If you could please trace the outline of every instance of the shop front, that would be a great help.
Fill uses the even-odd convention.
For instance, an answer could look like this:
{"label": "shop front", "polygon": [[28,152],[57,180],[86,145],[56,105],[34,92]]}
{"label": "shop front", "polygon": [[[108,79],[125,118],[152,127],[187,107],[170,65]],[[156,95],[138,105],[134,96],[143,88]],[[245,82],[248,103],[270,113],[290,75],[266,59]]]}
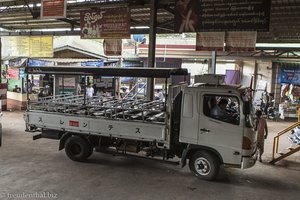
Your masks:
{"label": "shop front", "polygon": [[279,111],[281,119],[290,118],[297,118],[298,116],[298,110],[300,106],[300,101],[299,103],[300,95],[300,63],[280,63],[278,69],[278,85],[280,88],[279,110]]}
{"label": "shop front", "polygon": [[24,72],[25,67],[9,67],[7,71],[7,87],[8,85],[7,92],[7,109],[12,110],[22,110],[26,109],[27,97],[27,95],[26,90],[28,93],[29,97],[31,100],[35,100],[38,98],[39,84],[40,80],[39,76],[31,76],[26,82],[26,76]]}

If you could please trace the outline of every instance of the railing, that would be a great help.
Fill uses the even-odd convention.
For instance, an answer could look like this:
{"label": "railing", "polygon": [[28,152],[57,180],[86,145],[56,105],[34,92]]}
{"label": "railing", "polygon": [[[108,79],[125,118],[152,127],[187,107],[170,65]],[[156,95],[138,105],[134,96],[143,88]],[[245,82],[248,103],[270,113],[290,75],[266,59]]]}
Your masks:
{"label": "railing", "polygon": [[300,126],[300,122],[296,122],[298,123],[293,124],[290,126],[284,129],[277,133],[277,136],[275,136],[273,141],[273,145],[272,160],[276,159],[275,158],[275,153],[278,153],[278,151],[280,136],[281,136],[285,134],[289,131],[290,131],[295,128],[299,126]]}

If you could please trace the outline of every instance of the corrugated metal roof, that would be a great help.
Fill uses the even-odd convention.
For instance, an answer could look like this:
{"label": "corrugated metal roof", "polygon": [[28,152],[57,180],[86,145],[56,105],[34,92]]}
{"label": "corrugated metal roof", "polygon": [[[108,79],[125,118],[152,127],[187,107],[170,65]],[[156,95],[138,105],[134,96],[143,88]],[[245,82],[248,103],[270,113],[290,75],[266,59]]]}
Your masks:
{"label": "corrugated metal roof", "polygon": [[[130,7],[131,17],[131,25],[135,27],[139,26],[148,27],[150,22],[150,0],[69,0],[67,7],[67,18],[61,19],[34,19],[33,16],[39,14],[40,8],[40,0],[32,0],[28,1],[20,0],[1,0],[0,5],[0,27],[4,28],[10,31],[7,35],[15,33],[21,35],[25,32],[30,33],[41,29],[62,28],[72,30],[68,32],[60,32],[60,34],[79,34],[79,31],[74,28],[80,28],[80,11],[94,8],[127,5]],[[300,0],[272,0],[271,3],[270,32],[258,32],[258,42],[274,42],[300,42]],[[170,33],[174,32],[174,14],[175,0],[158,0],[157,21],[157,31],[160,33]],[[143,29],[132,29],[132,34],[145,33],[149,33],[149,28]],[[26,5],[26,1],[31,4],[31,9],[30,11]],[[12,32],[15,30],[19,30],[19,32]],[[1,34],[5,34],[3,31]]]}

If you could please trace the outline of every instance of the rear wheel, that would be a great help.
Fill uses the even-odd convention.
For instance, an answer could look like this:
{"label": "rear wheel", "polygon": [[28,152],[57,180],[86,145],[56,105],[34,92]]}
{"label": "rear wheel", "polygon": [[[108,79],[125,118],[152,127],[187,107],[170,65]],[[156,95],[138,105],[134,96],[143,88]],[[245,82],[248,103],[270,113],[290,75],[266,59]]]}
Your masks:
{"label": "rear wheel", "polygon": [[87,157],[88,158],[92,155],[93,151],[93,147],[90,145],[89,144],[90,148],[88,152]]}
{"label": "rear wheel", "polygon": [[218,158],[210,152],[202,150],[204,151],[198,151],[193,154],[189,161],[189,167],[192,173],[196,176],[201,179],[208,180],[214,180],[217,176],[219,172],[220,166],[220,162]]}
{"label": "rear wheel", "polygon": [[92,154],[93,150],[93,149],[86,139],[77,136],[73,136],[68,138],[65,144],[65,151],[68,157],[72,160],[81,162],[86,161],[87,158]]}

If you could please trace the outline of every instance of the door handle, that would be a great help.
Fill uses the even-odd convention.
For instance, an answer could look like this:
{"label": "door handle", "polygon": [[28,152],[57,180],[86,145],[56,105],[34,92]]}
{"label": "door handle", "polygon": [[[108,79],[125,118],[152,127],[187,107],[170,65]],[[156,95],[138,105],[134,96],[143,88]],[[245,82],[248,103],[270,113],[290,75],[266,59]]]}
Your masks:
{"label": "door handle", "polygon": [[203,128],[201,129],[200,130],[200,131],[205,132],[210,132],[210,130]]}

